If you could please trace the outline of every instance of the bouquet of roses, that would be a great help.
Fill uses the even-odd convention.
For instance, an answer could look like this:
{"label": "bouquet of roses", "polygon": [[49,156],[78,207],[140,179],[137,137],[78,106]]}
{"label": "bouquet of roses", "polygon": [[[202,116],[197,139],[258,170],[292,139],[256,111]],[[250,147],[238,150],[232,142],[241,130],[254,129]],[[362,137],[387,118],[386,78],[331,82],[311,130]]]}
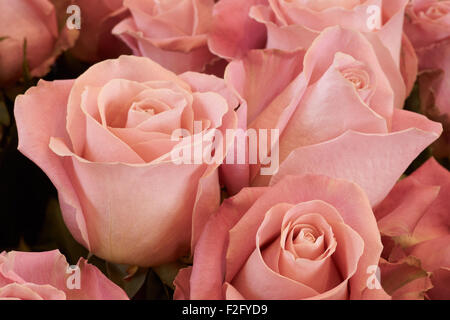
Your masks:
{"label": "bouquet of roses", "polygon": [[218,0],[0,0],[0,222],[0,298],[37,299],[90,299],[283,300],[450,299],[450,19],[450,0],[437,0]]}

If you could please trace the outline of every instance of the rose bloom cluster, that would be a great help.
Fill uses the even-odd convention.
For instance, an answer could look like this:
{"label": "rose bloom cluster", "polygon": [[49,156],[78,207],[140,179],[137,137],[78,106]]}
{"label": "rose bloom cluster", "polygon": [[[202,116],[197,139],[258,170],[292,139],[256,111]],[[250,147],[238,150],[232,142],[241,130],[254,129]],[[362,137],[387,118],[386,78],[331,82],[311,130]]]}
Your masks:
{"label": "rose bloom cluster", "polygon": [[[14,116],[18,137],[18,149],[47,175],[56,189],[64,223],[75,240],[95,256],[110,263],[165,271],[174,290],[173,299],[288,300],[311,299],[450,299],[450,174],[446,166],[450,159],[450,0],[343,0],[337,1],[289,0],[0,0],[0,87],[7,92],[36,80],[14,98]],[[58,250],[45,252],[3,252],[0,256],[0,299],[128,299],[127,294],[98,269],[81,258],[77,266],[82,278],[81,290],[68,290],[68,263]],[[48,81],[43,79],[60,59],[69,58],[88,67],[70,79]],[[172,154],[189,151],[196,158],[200,147],[200,161],[206,152],[217,161],[175,162]],[[424,149],[433,154],[416,171],[407,170]],[[216,132],[227,138],[225,143],[200,138]],[[276,157],[277,169],[269,175],[262,172]],[[261,133],[278,131],[276,140]],[[225,161],[241,154],[245,161]],[[174,140],[174,131],[185,134]]]}

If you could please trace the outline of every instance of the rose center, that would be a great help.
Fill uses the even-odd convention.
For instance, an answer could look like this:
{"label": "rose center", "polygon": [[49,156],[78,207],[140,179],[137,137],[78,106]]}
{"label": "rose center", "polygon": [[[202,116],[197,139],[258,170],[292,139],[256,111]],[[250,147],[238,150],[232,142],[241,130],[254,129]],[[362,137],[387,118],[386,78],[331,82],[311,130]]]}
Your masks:
{"label": "rose center", "polygon": [[355,69],[351,68],[353,69],[347,69],[342,71],[342,75],[349,81],[352,83],[355,88],[355,89],[360,90],[366,89],[368,87],[369,79],[368,73],[364,71],[359,69]]}
{"label": "rose center", "polygon": [[316,239],[315,235],[314,235],[312,230],[310,229],[306,229],[306,228],[301,230],[297,238],[301,241],[307,241],[305,242],[315,243]]}
{"label": "rose center", "polygon": [[133,111],[144,113],[152,115],[156,114],[155,113],[155,111],[153,107],[149,106],[144,106],[146,107],[140,106],[134,106],[133,109]]}
{"label": "rose center", "polygon": [[302,225],[298,225],[293,228],[292,233],[292,238],[294,243],[301,244],[299,243],[308,244],[314,244],[319,236],[320,236],[320,234],[315,228],[308,226]]}

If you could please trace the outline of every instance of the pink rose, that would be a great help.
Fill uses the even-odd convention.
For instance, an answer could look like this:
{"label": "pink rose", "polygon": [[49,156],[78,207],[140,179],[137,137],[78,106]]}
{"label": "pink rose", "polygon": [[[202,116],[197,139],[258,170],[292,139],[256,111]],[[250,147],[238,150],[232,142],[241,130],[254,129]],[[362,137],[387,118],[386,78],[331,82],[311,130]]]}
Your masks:
{"label": "pink rose", "polygon": [[18,80],[22,75],[22,66],[24,59],[24,42],[26,39],[26,59],[28,63],[31,76],[39,77],[46,74],[57,57],[62,51],[72,46],[78,33],[64,28],[59,33],[55,9],[50,0],[33,0],[35,1],[23,0],[12,1],[6,0],[0,0],[0,85],[9,84]]}
{"label": "pink rose", "polygon": [[381,280],[386,290],[396,299],[414,299],[426,297],[430,299],[450,299],[450,202],[448,196],[450,192],[450,172],[438,164],[432,157],[420,168],[407,178],[400,181],[381,204],[375,209],[375,213],[385,246],[383,257],[387,260],[381,266]]}
{"label": "pink rose", "polygon": [[[194,73],[186,73],[178,76],[145,57],[123,56],[118,59],[104,61],[93,66],[75,80],[48,82],[43,81],[16,99],[15,110],[19,139],[19,150],[41,167],[50,178],[58,190],[59,199],[65,222],[75,239],[99,257],[112,262],[143,266],[157,265],[174,260],[188,253],[209,214],[218,207],[220,199],[217,163],[177,164],[171,153],[184,141],[189,145],[191,138],[212,130],[234,129],[238,123],[234,111],[240,102],[227,88],[223,80],[212,76]],[[182,129],[189,134],[182,142],[172,140],[173,131]],[[194,121],[203,122],[202,132],[195,132]]]}
{"label": "pink rose", "polygon": [[127,54],[132,51],[118,38],[111,34],[113,27],[123,19],[128,16],[128,12],[123,6],[123,0],[75,0],[74,3],[80,7],[81,19],[81,24],[80,35],[75,45],[70,51],[76,58],[84,61],[93,62],[110,58],[115,58],[122,54]]}
{"label": "pink rose", "polygon": [[389,298],[382,289],[368,289],[368,268],[378,265],[382,247],[379,233],[369,201],[363,191],[356,185],[347,181],[334,179],[324,176],[307,175],[300,177],[288,177],[272,187],[243,189],[238,195],[224,201],[218,212],[211,218],[197,244],[192,267],[181,270],[174,282],[176,286],[174,299],[252,299],[290,299],[380,299]]}
{"label": "pink rose", "polygon": [[43,300],[127,300],[128,298],[125,292],[119,287],[112,282],[95,267],[82,258],[79,261],[75,268],[70,268],[65,258],[58,250],[46,252],[4,252],[0,254],[0,299]]}
{"label": "pink rose", "polygon": [[[318,36],[326,27],[337,26],[376,35],[390,52],[395,63],[398,68],[408,66],[403,72],[408,93],[412,89],[417,73],[416,56],[403,35],[403,26],[404,10],[408,0],[355,0],[333,1],[295,1],[281,0],[263,1],[252,0],[247,3],[244,9],[240,0],[223,0],[216,5],[214,25],[210,35],[210,48],[212,52],[220,56],[230,58],[239,58],[249,49],[261,47],[265,33],[254,21],[260,22],[267,27],[267,42],[265,47],[291,51],[300,48],[307,48],[313,38]],[[227,20],[222,18],[227,16],[232,17],[234,25],[229,31]],[[233,14],[239,7],[241,11],[236,18]]]}
{"label": "pink rose", "polygon": [[444,0],[411,0],[407,8],[404,28],[406,33],[413,44],[415,48],[425,47],[446,39],[450,36],[450,1]]}
{"label": "pink rose", "polygon": [[212,9],[214,4],[214,0],[171,0],[167,1],[151,0],[124,0],[124,6],[130,10],[132,17],[126,19],[120,23],[113,29],[113,33],[119,36],[133,51],[135,55],[149,57],[174,72],[179,73],[187,71],[202,71],[205,67],[215,57],[209,51],[207,44],[207,36],[212,20]]}
{"label": "pink rose", "polygon": [[237,112],[252,129],[278,128],[280,135],[278,143],[272,145],[272,154],[279,150],[279,171],[273,175],[261,175],[261,164],[251,165],[247,168],[224,167],[225,181],[231,193],[236,193],[243,186],[266,186],[276,183],[285,175],[319,174],[349,180],[358,184],[364,189],[373,205],[379,203],[386,195],[413,160],[419,155],[421,151],[438,138],[442,131],[442,126],[418,114],[402,110],[405,95],[400,73],[388,51],[376,37],[336,27],[325,29],[310,45],[308,51],[284,52],[272,49],[250,51],[245,58],[231,62],[226,70],[225,79],[247,102],[247,106],[242,106]]}
{"label": "pink rose", "polygon": [[[421,102],[424,112],[433,114],[438,116],[442,115],[450,117],[450,94],[448,89],[450,86],[450,1],[424,0],[413,0],[408,7],[407,14],[405,21],[405,31],[412,42],[419,59],[419,69],[422,73],[420,79],[421,95]],[[450,122],[450,118],[445,121]]]}

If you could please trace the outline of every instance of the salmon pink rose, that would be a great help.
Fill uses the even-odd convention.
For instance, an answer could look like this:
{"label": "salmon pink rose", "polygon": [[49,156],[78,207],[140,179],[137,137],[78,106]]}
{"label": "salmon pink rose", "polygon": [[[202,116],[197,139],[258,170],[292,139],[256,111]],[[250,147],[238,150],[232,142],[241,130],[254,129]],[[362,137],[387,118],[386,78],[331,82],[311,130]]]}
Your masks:
{"label": "salmon pink rose", "polygon": [[113,33],[121,38],[133,51],[135,55],[149,57],[163,66],[177,73],[188,71],[203,71],[206,65],[212,61],[214,57],[210,52],[207,45],[207,36],[212,20],[212,11],[214,0],[168,0],[163,1],[155,0],[124,0],[124,6],[130,10],[131,16],[120,23],[113,29]]}
{"label": "salmon pink rose", "polygon": [[[14,1],[4,0],[0,0],[0,85],[10,84],[18,80],[22,76],[22,72],[24,57],[24,51],[26,51],[26,59],[30,70],[30,75],[38,77],[46,74],[55,60],[62,51],[72,46],[78,34],[78,31],[70,31],[66,27],[59,31],[55,8],[49,0],[20,0]],[[26,50],[23,45],[26,39]]]}
{"label": "salmon pink rose", "polygon": [[4,252],[0,254],[0,299],[41,300],[128,300],[126,293],[100,272],[97,268],[81,258],[76,266],[70,267],[65,258],[58,250],[46,252]]}
{"label": "salmon pink rose", "polygon": [[384,261],[381,265],[381,281],[386,290],[396,299],[421,299],[425,297],[429,299],[450,299],[450,202],[448,198],[450,191],[450,172],[431,158],[420,168],[408,177],[400,181],[389,194],[387,198],[375,209],[375,213],[385,246],[383,254]]}
{"label": "salmon pink rose", "polygon": [[224,167],[225,181],[231,193],[236,193],[243,186],[265,186],[276,183],[284,176],[312,173],[350,180],[358,184],[364,189],[373,205],[379,203],[387,194],[412,161],[419,155],[421,151],[438,138],[442,131],[442,126],[418,114],[402,110],[405,95],[401,75],[388,51],[376,37],[337,27],[325,29],[312,43],[307,51],[285,52],[272,49],[250,51],[245,58],[231,62],[226,70],[225,79],[248,102],[238,110],[248,127],[256,130],[275,128],[279,129],[280,139],[271,146],[272,153],[279,152],[279,170],[273,175],[260,175],[261,164],[252,164],[247,168]]}
{"label": "salmon pink rose", "polygon": [[197,244],[192,267],[181,270],[174,282],[176,286],[174,299],[223,299],[232,300],[241,299],[262,300],[283,299],[294,300],[305,299],[389,299],[388,295],[380,288],[368,289],[368,268],[378,265],[382,247],[380,236],[370,204],[362,189],[353,183],[324,176],[307,175],[287,177],[274,186],[261,188],[245,188],[237,195],[225,201],[219,210],[210,220]]}
{"label": "salmon pink rose", "polygon": [[[19,139],[19,150],[43,169],[57,188],[64,219],[73,236],[91,252],[108,261],[130,265],[153,266],[174,260],[189,253],[190,245],[194,243],[206,219],[219,206],[220,192],[217,167],[220,160],[209,164],[203,161],[181,164],[173,156],[181,144],[195,143],[196,137],[210,131],[232,129],[238,125],[234,110],[240,102],[227,88],[223,80],[212,76],[188,72],[179,77],[146,57],[122,56],[117,59],[104,61],[93,66],[75,80],[48,82],[43,81],[16,99],[15,108]],[[188,135],[181,142],[173,139],[173,133],[180,130]],[[202,125],[197,132],[194,122]]]}
{"label": "salmon pink rose", "polygon": [[[326,1],[250,0],[244,6],[240,0],[225,0],[217,4],[214,16],[214,20],[209,42],[211,51],[220,56],[228,58],[241,58],[248,49],[257,48],[273,48],[291,51],[300,48],[308,48],[312,39],[316,37],[327,27],[338,26],[376,35],[391,54],[397,67],[402,70],[408,93],[412,89],[417,73],[417,63],[414,51],[410,45],[409,41],[403,34],[403,26],[404,10],[408,0],[360,0]],[[229,31],[226,16],[233,20],[234,26]],[[258,22],[266,26],[267,33],[254,23]],[[236,20],[234,14],[239,9]],[[261,40],[266,37],[267,41]]]}

